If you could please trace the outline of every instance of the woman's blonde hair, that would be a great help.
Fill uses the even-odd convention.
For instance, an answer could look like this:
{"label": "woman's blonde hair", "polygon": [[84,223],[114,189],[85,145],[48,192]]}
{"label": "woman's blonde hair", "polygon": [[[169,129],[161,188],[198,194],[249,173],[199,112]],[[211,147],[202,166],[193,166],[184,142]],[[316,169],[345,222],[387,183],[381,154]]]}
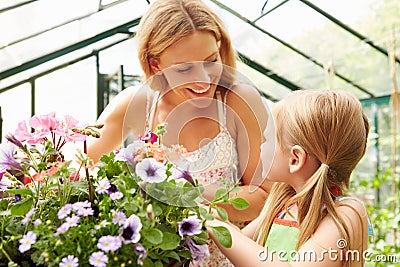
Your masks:
{"label": "woman's blonde hair", "polygon": [[236,68],[236,56],[232,47],[231,41],[227,31],[222,21],[215,12],[200,0],[157,0],[151,4],[151,6],[143,16],[139,25],[136,38],[138,39],[138,56],[143,70],[147,79],[154,75],[149,63],[151,58],[157,59],[165,49],[182,38],[191,34],[197,31],[207,31],[211,33],[215,36],[217,42],[220,42],[219,52],[223,64],[234,69]]}
{"label": "woman's blonde hair", "polygon": [[[330,187],[339,187],[343,190],[348,188],[351,173],[365,153],[369,126],[368,120],[363,112],[361,104],[355,97],[345,92],[326,90],[321,91],[307,90],[295,92],[277,104],[272,111],[275,120],[277,141],[281,148],[287,150],[290,146],[299,145],[310,155],[314,156],[321,164],[317,171],[308,179],[303,189],[296,194],[292,187],[284,183],[276,183],[273,188],[262,212],[263,220],[259,228],[258,243],[264,246],[273,221],[281,211],[288,210],[289,206],[296,203],[298,207],[298,219],[300,232],[297,249],[309,239],[316,230],[322,219],[329,214],[333,219],[350,248],[349,231],[341,218],[336,211],[335,198],[330,191]],[[287,137],[283,141],[283,136]]]}

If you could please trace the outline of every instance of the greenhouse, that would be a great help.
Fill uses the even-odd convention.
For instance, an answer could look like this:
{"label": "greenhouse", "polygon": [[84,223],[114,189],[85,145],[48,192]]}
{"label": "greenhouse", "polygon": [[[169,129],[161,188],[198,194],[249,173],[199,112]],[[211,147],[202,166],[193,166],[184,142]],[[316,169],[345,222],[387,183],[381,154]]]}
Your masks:
{"label": "greenhouse", "polygon": [[[153,4],[164,0],[56,0],[2,0],[0,4],[0,193],[0,266],[131,266],[250,266],[296,266],[294,258],[279,265],[271,259],[261,259],[257,254],[247,263],[240,262],[226,247],[234,251],[241,230],[231,229],[227,221],[236,222],[236,216],[245,216],[238,229],[262,215],[273,218],[263,230],[271,234],[279,214],[268,212],[267,207],[279,207],[285,219],[292,218],[300,238],[291,245],[308,245],[292,247],[297,253],[313,247],[310,240],[321,231],[317,226],[330,219],[343,239],[338,240],[335,248],[348,253],[346,259],[323,261],[314,266],[400,266],[400,102],[399,89],[400,67],[400,3],[396,0],[251,0],[247,1],[199,0],[226,28],[229,42],[219,24],[216,29],[196,30],[213,37],[219,53],[197,59],[206,47],[198,35],[183,35],[177,30],[166,37],[160,36],[172,28],[166,24],[173,5],[159,5],[160,15],[147,13]],[[210,178],[185,167],[176,181],[170,150],[162,151],[162,141],[172,139],[171,123],[166,123],[173,102],[158,102],[158,93],[149,101],[149,92],[135,107],[134,100],[117,102],[120,96],[127,95],[131,89],[166,82],[174,91],[167,66],[168,59],[179,67],[180,75],[198,67],[211,69],[223,64],[216,89],[226,73],[229,81],[231,72],[247,81],[268,108],[268,118],[273,118],[270,109],[301,91],[338,92],[337,99],[343,92],[357,98],[369,123],[365,151],[357,144],[346,160],[358,153],[362,154],[350,176],[349,189],[342,180],[325,190],[334,199],[327,202],[321,193],[317,212],[311,206],[314,200],[301,202],[299,191],[289,181],[289,186],[295,191],[285,207],[268,203],[269,188],[256,196],[264,198],[259,210],[243,193],[258,178],[244,178],[250,172],[258,173],[265,154],[256,134],[268,132],[267,113],[249,115],[242,106],[235,109],[226,90],[222,90],[222,98],[212,94],[216,119],[208,125],[188,118],[186,122],[199,130],[180,128],[177,137],[179,148],[170,144],[179,157],[191,156],[194,149],[206,147],[226,131],[229,138],[220,140],[224,156],[210,155],[220,162],[235,161],[230,167],[212,169],[218,178],[228,174],[237,179],[220,182],[228,186],[214,190],[209,205],[194,203],[207,195]],[[337,119],[324,140],[330,144],[337,141],[334,134],[341,132],[343,151],[357,132],[356,127],[345,136],[345,128],[356,121],[349,112],[342,123]],[[341,177],[338,169],[307,149],[305,145],[296,143],[307,159],[316,157],[317,173],[326,171],[326,177]],[[367,215],[356,213],[358,204],[332,212],[328,203],[338,204],[343,192],[346,196],[343,203],[364,203]],[[204,81],[195,81],[190,89],[193,95],[206,97],[209,87],[203,88]],[[193,15],[185,5],[196,0],[176,0],[187,19]],[[136,159],[139,139],[148,150],[140,159]],[[145,116],[137,122],[127,123],[137,116],[136,106],[142,106]],[[99,137],[105,148],[96,148],[85,140]],[[357,228],[350,223],[352,211],[361,218]],[[286,114],[298,114],[295,108],[301,101],[293,101]],[[152,32],[146,36],[142,27],[144,15]],[[266,238],[266,243],[252,240],[268,250],[269,239],[261,233],[257,238]],[[271,160],[270,173],[279,173],[273,166],[283,152]],[[167,42],[172,41],[153,55],[153,46]],[[170,120],[180,125],[189,112]],[[234,51],[235,62],[228,64],[229,53],[222,50]],[[111,133],[113,122],[123,128],[118,133]],[[127,106],[120,123],[117,115],[123,105]],[[230,111],[241,120],[238,128],[233,128],[237,118],[228,116]],[[211,167],[203,159],[198,163],[211,173]],[[246,168],[242,167],[240,151],[247,157]],[[194,42],[195,51],[179,50]],[[326,247],[320,244],[313,264]],[[246,104],[254,113],[257,108],[250,99]],[[253,116],[264,129],[253,128]],[[353,251],[364,260],[347,258]],[[288,120],[280,126],[286,131],[292,123]],[[243,211],[242,215],[231,215],[232,208]],[[129,174],[144,181],[131,182]],[[317,192],[317,182],[307,196]],[[275,138],[278,143],[293,135]],[[190,25],[196,28],[197,20],[191,18]],[[145,56],[150,70],[143,69]],[[76,149],[74,144],[82,141],[84,145]],[[324,129],[314,122],[312,129]],[[339,190],[338,196],[331,192],[332,187]],[[184,58],[196,59],[189,65]],[[135,133],[139,123],[143,132]],[[207,256],[206,265],[199,259]],[[185,134],[201,137],[184,138]],[[207,12],[196,6],[198,13]],[[175,52],[177,58],[166,57]],[[241,99],[251,98],[247,92]],[[369,235],[364,234],[367,223]],[[220,102],[228,106],[220,109]],[[125,132],[129,128],[135,136]],[[339,240],[347,245],[339,247]],[[143,49],[144,38],[149,38]],[[303,215],[303,206],[309,206]],[[157,176],[160,169],[164,176]]]}

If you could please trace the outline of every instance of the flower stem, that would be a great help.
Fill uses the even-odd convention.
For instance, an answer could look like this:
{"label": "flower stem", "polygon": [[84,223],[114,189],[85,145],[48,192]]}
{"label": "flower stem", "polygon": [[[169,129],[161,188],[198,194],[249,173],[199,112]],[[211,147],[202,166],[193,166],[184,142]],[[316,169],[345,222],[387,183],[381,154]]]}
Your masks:
{"label": "flower stem", "polygon": [[9,262],[9,263],[13,263],[13,261],[6,251],[3,247],[3,243],[1,243],[0,246],[0,251],[5,255]]}
{"label": "flower stem", "polygon": [[[89,173],[87,165],[87,163],[85,160],[85,174],[88,186],[89,196],[89,200],[93,208],[93,194],[92,185],[90,179]],[[87,142],[85,139],[84,144],[84,152],[87,156]]]}

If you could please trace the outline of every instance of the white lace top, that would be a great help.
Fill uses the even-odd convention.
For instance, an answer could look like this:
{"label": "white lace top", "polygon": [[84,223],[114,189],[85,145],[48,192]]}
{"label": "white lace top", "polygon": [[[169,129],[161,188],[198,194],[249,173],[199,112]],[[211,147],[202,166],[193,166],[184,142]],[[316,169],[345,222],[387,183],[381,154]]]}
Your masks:
{"label": "white lace top", "polygon": [[[187,161],[180,166],[185,165],[187,170],[189,171],[193,178],[198,180],[204,184],[215,183],[219,183],[222,177],[236,182],[240,174],[237,172],[238,164],[238,159],[236,143],[229,133],[226,126],[226,93],[223,102],[222,99],[221,94],[218,90],[216,93],[217,99],[218,118],[220,127],[220,132],[209,142],[201,147],[197,150],[189,152],[187,157],[184,159]],[[147,98],[148,102],[146,109],[147,119],[147,125],[153,126],[155,104],[156,106],[159,94],[157,91],[150,108],[150,104],[149,93]]]}

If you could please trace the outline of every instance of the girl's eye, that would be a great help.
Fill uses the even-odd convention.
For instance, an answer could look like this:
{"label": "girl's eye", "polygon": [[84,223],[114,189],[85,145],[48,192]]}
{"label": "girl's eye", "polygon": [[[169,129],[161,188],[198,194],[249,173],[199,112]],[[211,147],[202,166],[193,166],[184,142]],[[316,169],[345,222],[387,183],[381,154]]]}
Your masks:
{"label": "girl's eye", "polygon": [[192,68],[193,66],[190,64],[182,64],[175,68],[175,71],[179,73],[184,73],[189,72]]}
{"label": "girl's eye", "polygon": [[180,69],[176,69],[176,71],[180,73],[184,73],[189,71],[193,68],[192,67],[188,67],[186,68]]}

